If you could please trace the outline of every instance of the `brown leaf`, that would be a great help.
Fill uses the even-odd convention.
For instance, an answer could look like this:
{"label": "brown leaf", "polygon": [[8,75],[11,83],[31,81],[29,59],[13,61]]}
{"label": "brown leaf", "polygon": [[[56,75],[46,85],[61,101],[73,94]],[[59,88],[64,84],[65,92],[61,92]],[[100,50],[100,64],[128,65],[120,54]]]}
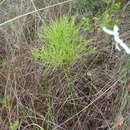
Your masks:
{"label": "brown leaf", "polygon": [[115,119],[115,124],[116,122],[115,127],[116,125],[115,130],[121,130],[123,126],[124,121],[124,117],[121,115],[117,115]]}

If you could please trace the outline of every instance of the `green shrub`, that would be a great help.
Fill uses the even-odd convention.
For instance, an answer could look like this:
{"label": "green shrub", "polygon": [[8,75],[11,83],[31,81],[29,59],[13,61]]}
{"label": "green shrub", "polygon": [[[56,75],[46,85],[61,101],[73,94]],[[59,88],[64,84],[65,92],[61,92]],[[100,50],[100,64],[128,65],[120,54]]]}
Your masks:
{"label": "green shrub", "polygon": [[103,0],[101,1],[107,4],[111,4],[115,2],[115,0]]}
{"label": "green shrub", "polygon": [[1,102],[0,102],[2,105],[3,106],[8,109],[10,110],[11,109],[10,98],[9,96],[5,96]]}
{"label": "green shrub", "polygon": [[84,30],[87,32],[92,32],[93,30],[92,23],[92,19],[87,17],[83,17],[82,19],[81,26],[83,29]]}
{"label": "green shrub", "polygon": [[120,24],[120,22],[117,18],[116,20],[114,19],[115,20],[112,19],[113,17],[114,16],[120,11],[121,7],[121,3],[119,2],[117,3],[115,3],[112,7],[112,8],[108,10],[108,9],[104,12],[102,21],[101,26],[105,26],[111,29],[113,29],[113,26],[116,24]]}
{"label": "green shrub", "polygon": [[51,25],[49,26],[43,27],[43,31],[40,35],[40,38],[42,38],[44,42],[44,44],[40,48],[32,50],[32,55],[37,59],[40,64],[47,65],[51,65],[54,67],[62,66],[65,65],[69,65],[75,62],[75,59],[79,58],[83,53],[85,50],[86,44],[87,46],[90,41],[89,40],[85,40],[82,36],[79,35],[80,27],[80,25],[75,25],[75,18],[69,19],[67,17],[63,17],[58,21],[51,21]]}
{"label": "green shrub", "polygon": [[92,0],[76,0],[76,5],[78,5],[80,7],[90,9],[94,9],[96,5],[96,3]]}
{"label": "green shrub", "polygon": [[17,128],[19,125],[19,121],[16,121],[10,124],[10,130],[17,130]]}
{"label": "green shrub", "polygon": [[111,5],[116,2],[114,1],[116,0],[75,0],[76,5],[78,8],[79,9],[83,9],[92,10],[90,11],[94,12],[94,14],[99,12],[98,11],[100,12],[102,7],[104,7],[104,5]]}

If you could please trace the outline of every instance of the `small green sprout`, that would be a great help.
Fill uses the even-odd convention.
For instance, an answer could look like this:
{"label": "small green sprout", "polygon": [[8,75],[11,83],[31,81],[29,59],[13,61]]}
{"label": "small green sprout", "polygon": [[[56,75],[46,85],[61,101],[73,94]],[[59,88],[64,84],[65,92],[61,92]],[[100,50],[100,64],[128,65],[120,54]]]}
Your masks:
{"label": "small green sprout", "polygon": [[17,128],[19,125],[19,121],[16,121],[10,124],[10,130],[17,130]]}
{"label": "small green sprout", "polygon": [[116,25],[120,24],[120,21],[118,19],[114,20],[112,20],[113,16],[114,16],[120,11],[121,7],[121,3],[119,1],[117,4],[116,2],[110,10],[106,10],[103,15],[103,19],[101,25],[102,27],[105,26],[109,28],[109,29],[113,29],[113,26]]}
{"label": "small green sprout", "polygon": [[0,102],[5,108],[10,109],[11,109],[10,98],[9,96],[5,96],[1,102]]}

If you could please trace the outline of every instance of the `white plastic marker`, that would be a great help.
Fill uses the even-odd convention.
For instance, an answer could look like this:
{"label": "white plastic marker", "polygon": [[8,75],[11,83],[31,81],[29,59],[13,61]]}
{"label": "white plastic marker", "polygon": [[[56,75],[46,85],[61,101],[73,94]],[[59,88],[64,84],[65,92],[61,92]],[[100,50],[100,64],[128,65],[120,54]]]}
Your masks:
{"label": "white plastic marker", "polygon": [[114,40],[116,41],[116,47],[120,52],[121,50],[119,46],[119,45],[125,50],[127,54],[130,54],[130,49],[119,37],[119,29],[117,25],[115,25],[113,29],[114,30],[110,30],[105,27],[102,28],[104,32],[108,33],[109,34],[114,36]]}

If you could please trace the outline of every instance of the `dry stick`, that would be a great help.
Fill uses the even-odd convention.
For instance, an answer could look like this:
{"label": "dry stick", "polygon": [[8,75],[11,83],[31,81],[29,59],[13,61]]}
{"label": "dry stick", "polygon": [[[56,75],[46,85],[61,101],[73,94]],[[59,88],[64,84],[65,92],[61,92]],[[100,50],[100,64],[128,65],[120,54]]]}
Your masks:
{"label": "dry stick", "polygon": [[0,24],[0,27],[7,24],[8,23],[12,22],[21,18],[28,15],[35,13],[39,11],[42,11],[56,6],[64,4],[70,2],[74,1],[73,0],[70,0],[62,2],[52,5],[42,8],[29,12],[22,15],[17,16]]}
{"label": "dry stick", "polygon": [[[119,79],[110,87],[103,93],[94,100],[88,105],[85,107],[80,111],[69,118],[65,121],[58,126],[60,126],[62,126],[63,125],[77,116],[82,112],[84,111],[94,103],[99,99],[107,93],[105,92],[107,92],[116,85],[119,80],[123,78],[122,77]],[[57,126],[58,127],[56,127],[51,130],[55,130],[59,127]]]}
{"label": "dry stick", "polygon": [[[37,9],[33,0],[31,0],[31,2],[35,10],[36,12],[37,10]],[[37,12],[38,16],[43,23],[45,22],[42,20],[41,14],[40,16],[39,12]]]}

